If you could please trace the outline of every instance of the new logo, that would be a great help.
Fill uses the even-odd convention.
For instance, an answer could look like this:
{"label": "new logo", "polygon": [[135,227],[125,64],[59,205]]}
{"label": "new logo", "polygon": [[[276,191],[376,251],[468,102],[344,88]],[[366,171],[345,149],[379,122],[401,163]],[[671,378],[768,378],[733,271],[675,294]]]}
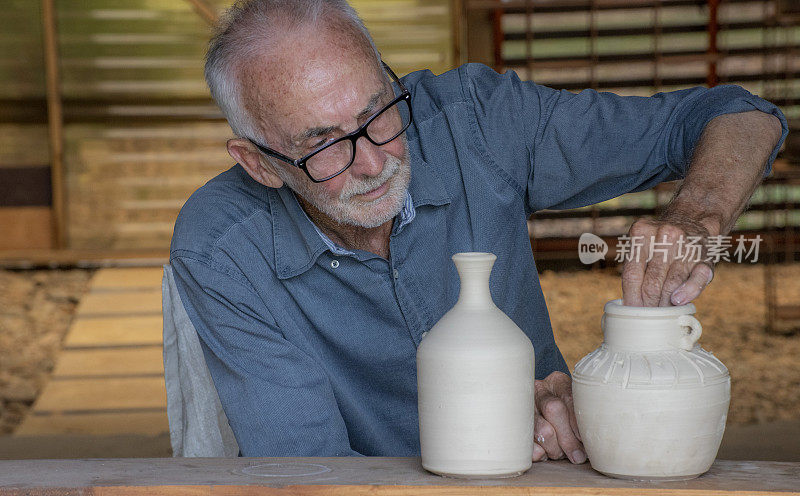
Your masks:
{"label": "new logo", "polygon": [[582,263],[587,265],[603,259],[608,251],[608,245],[603,239],[591,233],[583,233],[579,239],[579,247],[578,245],[579,258]]}

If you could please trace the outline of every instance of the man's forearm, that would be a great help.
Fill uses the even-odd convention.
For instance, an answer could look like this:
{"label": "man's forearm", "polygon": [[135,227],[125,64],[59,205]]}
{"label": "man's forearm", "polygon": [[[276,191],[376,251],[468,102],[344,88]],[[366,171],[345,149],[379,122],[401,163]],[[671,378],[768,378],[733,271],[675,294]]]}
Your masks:
{"label": "man's forearm", "polygon": [[706,229],[709,235],[725,235],[730,231],[761,180],[767,160],[781,136],[782,127],[779,118],[756,110],[742,113],[722,115],[711,120],[704,130],[695,150],[686,178],[662,216],[663,220],[674,221],[680,224],[688,222]]}

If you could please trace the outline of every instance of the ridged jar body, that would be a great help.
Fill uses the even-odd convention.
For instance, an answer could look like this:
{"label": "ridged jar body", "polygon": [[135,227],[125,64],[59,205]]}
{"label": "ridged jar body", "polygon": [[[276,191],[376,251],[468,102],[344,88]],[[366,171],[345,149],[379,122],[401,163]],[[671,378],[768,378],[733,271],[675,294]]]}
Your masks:
{"label": "ridged jar body", "polygon": [[682,480],[696,477],[707,471],[715,459],[724,431],[730,396],[730,377],[727,369],[719,360],[696,343],[702,331],[701,325],[692,315],[696,310],[693,304],[676,307],[651,308],[622,306],[620,299],[606,303],[603,320],[604,343],[576,364],[573,376],[573,393],[576,417],[584,445],[593,469],[613,477],[648,480]]}
{"label": "ridged jar body", "polygon": [[424,337],[417,352],[418,398],[422,465],[426,470],[443,475],[470,478],[511,477],[530,469],[533,449],[534,351],[530,340],[492,301],[489,289],[489,275],[496,256],[488,253],[464,253],[453,255],[461,279],[461,292],[458,302]]}

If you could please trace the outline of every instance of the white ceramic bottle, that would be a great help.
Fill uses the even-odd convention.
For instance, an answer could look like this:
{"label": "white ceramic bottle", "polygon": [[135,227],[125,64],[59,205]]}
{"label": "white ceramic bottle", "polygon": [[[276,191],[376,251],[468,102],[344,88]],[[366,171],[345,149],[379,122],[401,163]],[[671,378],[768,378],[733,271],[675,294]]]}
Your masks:
{"label": "white ceramic bottle", "polygon": [[703,329],[694,316],[694,304],[672,307],[631,307],[622,305],[621,299],[605,304],[602,325],[605,342],[576,365],[573,375],[573,398],[579,429],[593,469],[613,477],[646,480],[682,480],[694,478],[707,471],[715,459],[724,431],[730,396],[730,378],[727,368],[715,357],[696,343]]}
{"label": "white ceramic bottle", "polygon": [[525,472],[532,465],[534,406],[534,350],[530,340],[492,301],[489,286],[489,278],[496,256],[490,253],[460,253],[453,256],[461,281],[460,295],[456,304],[424,337],[417,351],[418,397],[422,465],[426,470],[442,475],[469,478],[513,477]]}

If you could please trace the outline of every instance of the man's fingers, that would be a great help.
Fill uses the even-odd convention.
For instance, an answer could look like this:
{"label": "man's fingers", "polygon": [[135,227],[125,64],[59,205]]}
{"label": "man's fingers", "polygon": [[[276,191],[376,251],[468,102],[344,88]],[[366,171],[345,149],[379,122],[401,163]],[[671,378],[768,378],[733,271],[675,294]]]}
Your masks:
{"label": "man's fingers", "polygon": [[710,283],[713,278],[713,270],[710,265],[703,263],[698,263],[692,270],[687,280],[672,293],[671,298],[672,305],[683,305],[689,303],[699,296],[703,289]]}
{"label": "man's fingers", "polygon": [[623,304],[627,306],[643,306],[641,295],[641,287],[644,275],[646,265],[644,260],[627,260],[624,265],[622,275]]}
{"label": "man's fingers", "polygon": [[647,265],[647,256],[649,248],[649,240],[655,232],[655,229],[646,221],[633,224],[629,232],[631,247],[631,252],[623,267],[622,278],[623,304],[629,306],[643,306],[642,291]]}
{"label": "man's fingers", "polygon": [[552,372],[548,378],[557,380],[551,381],[551,389],[554,395],[562,399],[567,407],[570,425],[575,436],[578,440],[582,442],[574,410],[574,403],[572,393],[572,380],[570,376],[561,372]]}
{"label": "man's fingers", "polygon": [[537,415],[535,419],[534,428],[534,441],[545,450],[547,457],[555,460],[563,458],[564,453],[559,445],[555,430],[551,424],[541,415]]}
{"label": "man's fingers", "polygon": [[548,458],[545,449],[534,440],[532,460],[534,462],[546,461]]}
{"label": "man's fingers", "polygon": [[565,454],[574,463],[583,463],[586,459],[581,442],[578,437],[577,421],[574,417],[572,401],[571,380],[569,376],[561,372],[554,372],[542,381],[535,381],[535,403],[539,421],[535,425],[535,432],[550,458],[557,459]]}
{"label": "man's fingers", "polygon": [[669,271],[676,262],[677,243],[684,233],[680,228],[670,225],[662,225],[649,243],[653,246],[647,251],[648,262],[641,289],[643,306],[659,306],[663,294]]}
{"label": "man's fingers", "polygon": [[658,305],[664,280],[665,280],[668,269],[667,265],[660,262],[650,261],[647,266],[641,289],[642,299],[642,306],[652,307]]}
{"label": "man's fingers", "polygon": [[534,442],[534,448],[532,458],[532,462],[539,462],[548,460],[546,452],[538,443]]}
{"label": "man's fingers", "polygon": [[629,231],[631,247],[622,274],[623,305],[632,306],[667,306],[671,304],[684,304],[696,298],[709,282],[713,272],[713,267],[706,263],[706,268],[697,269],[697,265],[682,259],[680,255],[688,235],[694,250],[704,248],[694,242],[700,241],[704,242],[708,235],[707,229],[699,224],[677,220],[667,220],[663,219],[655,221],[646,219],[635,221]]}
{"label": "man's fingers", "polygon": [[540,406],[540,410],[544,418],[553,429],[554,429],[558,447],[569,458],[572,463],[581,464],[587,459],[581,444],[574,433],[570,420],[570,413],[568,408],[564,401],[560,398],[555,396],[551,396],[542,400]]}
{"label": "man's fingers", "polygon": [[671,305],[671,296],[677,289],[687,281],[691,272],[689,263],[677,260],[669,268],[662,290],[659,302],[659,306],[663,307]]}

